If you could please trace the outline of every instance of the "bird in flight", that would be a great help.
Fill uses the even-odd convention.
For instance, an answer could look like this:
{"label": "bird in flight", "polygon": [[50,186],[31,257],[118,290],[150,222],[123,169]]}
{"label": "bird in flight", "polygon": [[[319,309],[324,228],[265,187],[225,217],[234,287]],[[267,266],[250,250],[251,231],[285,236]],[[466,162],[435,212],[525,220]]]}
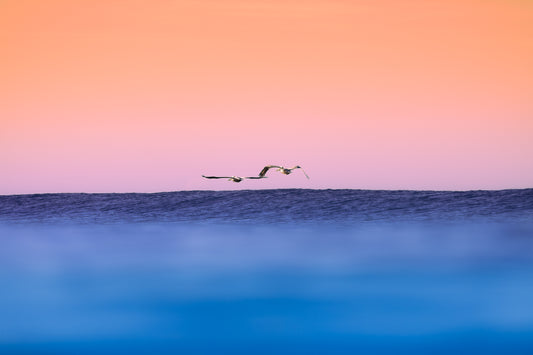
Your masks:
{"label": "bird in flight", "polygon": [[224,176],[207,176],[203,175],[201,176],[207,179],[228,179],[228,181],[232,181],[237,183],[240,182],[245,179],[260,179],[267,178],[266,176],[262,176],[246,177],[230,176],[232,177]]}
{"label": "bird in flight", "polygon": [[268,171],[268,170],[272,168],[276,168],[277,170],[283,174],[287,175],[291,174],[293,170],[298,169],[302,169],[302,171],[307,178],[308,179],[310,178],[309,177],[305,172],[299,165],[295,166],[292,168],[285,168],[281,166],[273,165],[268,165],[263,168],[259,174],[259,177],[266,177],[265,175]]}

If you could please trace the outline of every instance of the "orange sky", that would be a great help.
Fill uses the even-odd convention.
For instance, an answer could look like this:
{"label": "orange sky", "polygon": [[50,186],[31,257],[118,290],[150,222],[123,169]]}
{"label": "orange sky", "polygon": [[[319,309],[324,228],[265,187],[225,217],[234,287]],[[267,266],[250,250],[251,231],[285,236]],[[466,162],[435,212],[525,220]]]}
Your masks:
{"label": "orange sky", "polygon": [[[365,0],[211,0],[195,1],[1,0],[0,13],[0,194],[43,192],[103,192],[292,187],[315,188],[428,189],[484,189],[533,187],[533,2],[524,0]],[[272,175],[269,179],[238,184],[201,179],[200,175],[255,175],[265,164],[302,165],[311,177],[308,181],[301,173],[289,176]]]}

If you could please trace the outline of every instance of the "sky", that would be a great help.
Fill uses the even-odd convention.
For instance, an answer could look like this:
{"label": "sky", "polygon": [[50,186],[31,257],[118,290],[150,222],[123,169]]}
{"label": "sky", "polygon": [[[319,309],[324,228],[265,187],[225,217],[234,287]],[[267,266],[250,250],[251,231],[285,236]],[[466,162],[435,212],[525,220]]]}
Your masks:
{"label": "sky", "polygon": [[[141,0],[0,0],[0,195],[54,192],[154,192],[158,191],[293,188],[411,189],[450,190],[533,188],[533,1],[523,0]],[[299,170],[287,177],[274,171],[265,179],[239,182],[203,179],[201,175],[254,176],[266,165],[302,166],[310,177],[309,181]]]}

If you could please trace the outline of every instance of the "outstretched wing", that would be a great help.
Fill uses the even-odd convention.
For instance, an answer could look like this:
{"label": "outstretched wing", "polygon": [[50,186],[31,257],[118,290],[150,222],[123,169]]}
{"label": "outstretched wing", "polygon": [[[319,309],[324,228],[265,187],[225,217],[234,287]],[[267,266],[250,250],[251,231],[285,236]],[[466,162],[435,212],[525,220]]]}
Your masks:
{"label": "outstretched wing", "polygon": [[228,177],[212,176],[208,176],[202,175],[202,177],[209,179],[219,179],[223,178],[228,179],[232,177]]}
{"label": "outstretched wing", "polygon": [[263,176],[254,176],[252,177],[243,177],[243,179],[262,179],[267,178],[269,177]]}
{"label": "outstretched wing", "polygon": [[272,165],[268,165],[264,167],[259,174],[259,177],[264,177],[264,176],[268,171],[269,169],[274,168],[281,168],[281,166]]}
{"label": "outstretched wing", "polygon": [[305,175],[307,179],[311,179],[309,177],[301,166],[297,165],[290,169],[291,170],[297,169],[301,169],[304,174]]}

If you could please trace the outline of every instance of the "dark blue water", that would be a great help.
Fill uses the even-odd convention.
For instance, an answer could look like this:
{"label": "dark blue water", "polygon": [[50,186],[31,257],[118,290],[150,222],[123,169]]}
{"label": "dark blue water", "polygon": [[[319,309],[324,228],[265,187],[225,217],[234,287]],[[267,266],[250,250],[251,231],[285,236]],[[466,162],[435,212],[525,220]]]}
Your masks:
{"label": "dark blue water", "polygon": [[131,353],[303,353],[308,354],[361,353],[533,353],[533,189],[516,190],[455,192],[334,190],[292,190],[198,191],[145,194],[53,194],[0,196],[0,353],[56,354]]}

